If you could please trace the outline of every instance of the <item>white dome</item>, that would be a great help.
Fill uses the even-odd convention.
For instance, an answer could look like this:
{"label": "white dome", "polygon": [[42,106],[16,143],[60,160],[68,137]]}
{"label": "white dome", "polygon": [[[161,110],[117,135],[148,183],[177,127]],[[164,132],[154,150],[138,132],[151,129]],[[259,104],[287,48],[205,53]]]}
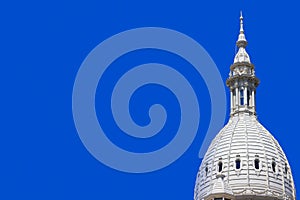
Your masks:
{"label": "white dome", "polygon": [[230,68],[229,78],[227,79],[226,84],[230,90],[230,118],[228,123],[217,135],[212,142],[206,154],[198,171],[194,195],[194,200],[252,200],[256,199],[267,200],[273,200],[277,199],[288,200],[295,200],[295,189],[291,170],[287,159],[282,149],[276,140],[258,121],[256,115],[256,89],[260,81],[255,75],[254,70],[254,65],[250,62],[250,58],[245,49],[247,42],[245,38],[243,26],[243,18],[241,14],[240,21],[240,31],[239,38],[237,42],[239,49],[235,57],[234,63]]}
{"label": "white dome", "polygon": [[255,199],[295,199],[295,190],[292,175],[288,161],[282,149],[276,140],[257,120],[256,116],[246,113],[241,113],[231,117],[228,123],[218,134],[212,142],[203,160],[198,172],[194,196],[194,200],[211,199],[217,197],[216,195],[220,194],[224,197],[230,199],[244,199],[248,198]]}

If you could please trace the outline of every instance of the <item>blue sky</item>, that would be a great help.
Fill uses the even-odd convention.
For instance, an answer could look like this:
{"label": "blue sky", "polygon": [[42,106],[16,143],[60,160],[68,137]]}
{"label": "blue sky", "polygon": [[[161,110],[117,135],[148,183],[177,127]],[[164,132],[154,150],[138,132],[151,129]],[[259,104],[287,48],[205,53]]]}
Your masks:
{"label": "blue sky", "polygon": [[[50,1],[46,2],[22,1],[2,3],[0,10],[1,26],[1,99],[1,151],[2,159],[0,167],[1,199],[17,199],[21,198],[40,199],[144,199],[192,199],[196,174],[201,161],[198,157],[198,152],[210,119],[210,102],[207,89],[202,79],[196,76],[187,68],[186,75],[193,80],[199,79],[195,86],[201,107],[201,120],[199,132],[193,143],[181,158],[169,166],[161,170],[145,174],[130,174],[114,170],[104,165],[91,156],[80,141],[72,118],[72,90],[77,71],[88,53],[101,42],[113,35],[128,29],[151,26],[168,28],[184,33],[202,45],[214,60],[225,83],[235,52],[235,45],[239,28],[239,12],[243,9],[246,36],[249,43],[247,49],[256,68],[256,73],[262,82],[257,90],[257,110],[259,120],[277,139],[288,157],[293,172],[296,188],[300,185],[299,136],[299,82],[300,66],[298,61],[300,41],[299,20],[299,3],[294,1],[155,1]],[[135,62],[149,59],[149,55],[165,62],[176,65],[177,61],[173,55],[166,55],[162,52],[150,52],[144,51],[120,60],[115,65],[131,66]],[[142,151],[160,146],[174,136],[166,134],[166,138],[146,145],[139,145],[137,140],[129,143],[124,137],[112,136],[113,141],[124,148]],[[160,93],[168,96],[161,98],[167,101],[173,97],[161,88],[153,88],[148,91],[159,89]],[[168,131],[177,127],[178,118],[174,117]],[[175,100],[170,100],[170,109],[177,109]],[[143,107],[143,101],[138,101],[140,97],[138,92],[136,104]],[[97,108],[101,116],[101,100]],[[148,119],[141,119],[140,123],[145,123]],[[112,128],[107,121],[107,129]]]}

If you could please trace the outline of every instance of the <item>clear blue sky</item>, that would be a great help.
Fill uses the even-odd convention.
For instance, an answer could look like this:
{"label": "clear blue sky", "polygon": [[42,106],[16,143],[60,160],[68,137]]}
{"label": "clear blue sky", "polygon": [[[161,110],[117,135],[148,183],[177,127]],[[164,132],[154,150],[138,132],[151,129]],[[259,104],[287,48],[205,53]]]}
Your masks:
{"label": "clear blue sky", "polygon": [[[257,110],[259,119],[280,143],[288,158],[293,171],[296,188],[300,187],[299,132],[299,86],[300,66],[299,61],[300,33],[299,29],[300,9],[298,1],[160,1],[151,1],[35,1],[17,1],[1,4],[0,8],[1,84],[1,130],[0,199],[111,199],[151,200],[156,199],[192,199],[197,170],[201,162],[197,156],[211,114],[209,97],[203,80],[199,80],[199,85],[195,86],[200,91],[201,103],[201,122],[199,132],[193,144],[179,160],[162,170],[145,174],[129,174],[110,169],[96,160],[86,151],[77,134],[72,117],[72,90],[76,74],[83,60],[92,49],[102,41],[115,34],[133,28],[151,26],[170,28],[181,32],[193,38],[203,46],[214,60],[225,82],[233,59],[239,26],[239,12],[243,9],[246,36],[249,42],[248,50],[261,83],[257,91]],[[135,61],[149,58],[144,52],[119,62],[119,65],[131,66]],[[135,148],[122,137],[115,136],[114,142],[128,149]],[[148,52],[162,60],[164,55],[159,52]],[[167,142],[173,135],[167,138],[160,142]],[[172,60],[172,56],[167,55],[167,59]]]}

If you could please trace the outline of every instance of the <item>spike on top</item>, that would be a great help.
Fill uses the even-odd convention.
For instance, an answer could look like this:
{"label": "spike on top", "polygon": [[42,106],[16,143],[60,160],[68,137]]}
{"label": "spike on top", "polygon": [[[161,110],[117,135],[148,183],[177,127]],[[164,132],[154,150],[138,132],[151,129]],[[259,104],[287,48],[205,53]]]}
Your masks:
{"label": "spike on top", "polygon": [[239,48],[241,47],[245,48],[247,45],[247,41],[244,33],[243,20],[244,19],[241,11],[240,18],[240,31],[239,35],[238,40],[236,43],[236,44]]}
{"label": "spike on top", "polygon": [[244,33],[243,24],[243,19],[242,10],[240,13],[240,33]]}

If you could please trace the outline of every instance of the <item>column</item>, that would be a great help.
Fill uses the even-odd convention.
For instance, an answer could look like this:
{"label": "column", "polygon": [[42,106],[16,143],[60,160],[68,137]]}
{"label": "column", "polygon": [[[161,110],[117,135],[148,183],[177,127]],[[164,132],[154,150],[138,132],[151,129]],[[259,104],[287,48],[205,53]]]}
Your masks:
{"label": "column", "polygon": [[255,107],[255,97],[254,88],[252,91],[252,105],[254,109]]}
{"label": "column", "polygon": [[233,103],[234,105],[233,98],[233,91],[231,88],[230,93],[230,99],[231,105],[230,103],[231,107],[231,113],[233,110]]}
{"label": "column", "polygon": [[239,90],[237,86],[236,91],[236,103],[235,101],[236,105],[236,108],[238,108],[240,100],[239,99]]}
{"label": "column", "polygon": [[247,92],[247,88],[245,85],[244,90],[244,105],[248,105],[248,101]]}
{"label": "column", "polygon": [[249,100],[248,104],[249,102],[249,107],[252,107],[253,106],[252,99],[252,91],[250,87],[249,91],[249,95],[250,95]]}

